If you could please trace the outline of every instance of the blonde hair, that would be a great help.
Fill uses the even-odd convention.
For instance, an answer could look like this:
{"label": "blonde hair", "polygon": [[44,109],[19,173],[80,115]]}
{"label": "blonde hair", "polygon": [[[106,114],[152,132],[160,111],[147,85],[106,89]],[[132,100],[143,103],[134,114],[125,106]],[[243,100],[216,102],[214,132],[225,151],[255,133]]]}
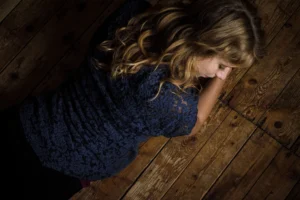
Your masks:
{"label": "blonde hair", "polygon": [[167,81],[177,86],[179,90],[185,92],[185,89],[191,87],[196,88],[199,83],[195,70],[195,59],[201,57],[210,57],[218,55],[230,63],[243,67],[250,67],[259,60],[263,55],[263,32],[261,28],[260,18],[258,18],[256,8],[248,2],[243,0],[199,0],[192,3],[166,7],[154,7],[146,12],[137,16],[132,18],[128,23],[126,27],[122,27],[116,30],[114,38],[103,42],[97,48],[111,56],[111,63],[105,63],[95,60],[95,67],[110,71],[113,78],[138,72],[143,66],[148,65],[152,66],[156,69],[162,64],[168,65],[170,70],[170,76],[160,81],[159,89],[154,98],[155,99],[160,92],[162,85]]}

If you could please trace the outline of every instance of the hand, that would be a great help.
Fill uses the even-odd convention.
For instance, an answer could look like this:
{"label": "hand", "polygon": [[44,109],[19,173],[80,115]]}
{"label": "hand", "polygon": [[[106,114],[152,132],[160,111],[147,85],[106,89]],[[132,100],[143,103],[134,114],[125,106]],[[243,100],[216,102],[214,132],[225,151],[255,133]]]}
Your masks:
{"label": "hand", "polygon": [[230,67],[224,67],[226,68],[221,71],[219,71],[216,73],[216,77],[217,77],[223,80],[227,79],[228,76],[232,70],[232,68]]}

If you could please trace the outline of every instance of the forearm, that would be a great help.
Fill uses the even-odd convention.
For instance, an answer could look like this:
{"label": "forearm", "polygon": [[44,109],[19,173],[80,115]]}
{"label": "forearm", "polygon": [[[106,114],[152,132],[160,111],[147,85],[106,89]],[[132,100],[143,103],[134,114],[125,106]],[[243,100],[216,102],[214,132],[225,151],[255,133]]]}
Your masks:
{"label": "forearm", "polygon": [[196,134],[200,129],[208,117],[211,111],[216,103],[219,96],[222,90],[223,84],[224,86],[225,81],[215,77],[216,78],[211,79],[209,83],[207,85],[203,90],[200,95],[197,108],[198,108],[197,119],[196,123],[191,132],[189,135],[192,136]]}
{"label": "forearm", "polygon": [[206,120],[217,101],[218,98],[222,90],[223,84],[224,86],[225,81],[216,77],[212,79],[211,79],[209,83],[207,85],[203,90],[200,95],[198,103],[198,110],[197,119],[196,123],[191,132],[190,135],[191,136],[195,135],[200,129]]}
{"label": "forearm", "polygon": [[220,78],[216,77],[212,79],[211,79],[207,86],[207,87],[204,88],[200,95],[197,108],[198,108],[198,116],[199,122],[204,123],[212,110],[217,101],[218,98],[221,92],[225,82],[225,80],[221,80]]}

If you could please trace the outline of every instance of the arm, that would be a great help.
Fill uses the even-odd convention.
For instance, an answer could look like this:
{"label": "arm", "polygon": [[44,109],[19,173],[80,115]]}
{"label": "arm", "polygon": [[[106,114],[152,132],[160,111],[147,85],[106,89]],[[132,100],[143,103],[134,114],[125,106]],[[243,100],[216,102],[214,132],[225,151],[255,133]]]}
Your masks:
{"label": "arm", "polygon": [[196,134],[200,129],[206,120],[214,106],[217,101],[218,97],[220,94],[222,90],[225,80],[223,80],[217,77],[216,77],[212,79],[211,79],[207,87],[204,88],[199,99],[197,109],[198,107],[197,121],[189,136],[192,136]]}

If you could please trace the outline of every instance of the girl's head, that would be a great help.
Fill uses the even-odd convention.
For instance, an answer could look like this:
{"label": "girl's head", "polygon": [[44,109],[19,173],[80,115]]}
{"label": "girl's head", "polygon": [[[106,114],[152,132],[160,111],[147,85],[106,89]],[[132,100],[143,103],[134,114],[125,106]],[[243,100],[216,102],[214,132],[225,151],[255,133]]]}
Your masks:
{"label": "girl's head", "polygon": [[170,77],[166,77],[161,83],[160,88],[165,81],[173,83],[180,89],[184,89],[190,87],[195,87],[198,83],[198,76],[221,76],[222,70],[227,67],[250,67],[262,56],[263,38],[263,33],[261,29],[260,19],[254,6],[245,0],[196,0],[190,4],[161,8],[155,7],[144,13],[131,19],[126,27],[123,27],[117,30],[114,39],[100,44],[99,49],[112,53],[112,59],[108,66],[103,63],[98,63],[100,67],[107,67],[111,72],[113,77],[128,74],[136,73],[139,69],[145,65],[152,65],[157,68],[161,64],[167,64],[170,69]]}

